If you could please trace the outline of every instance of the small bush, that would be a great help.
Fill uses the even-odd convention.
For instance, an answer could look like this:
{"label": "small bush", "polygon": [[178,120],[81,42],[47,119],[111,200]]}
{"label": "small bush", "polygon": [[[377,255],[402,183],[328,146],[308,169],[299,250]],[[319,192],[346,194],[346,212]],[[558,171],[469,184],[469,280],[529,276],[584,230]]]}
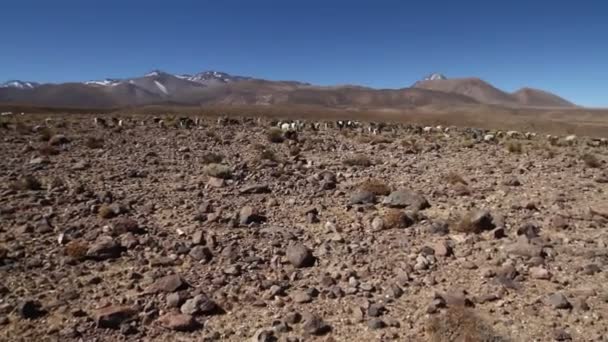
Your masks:
{"label": "small bush", "polygon": [[93,149],[101,149],[103,148],[104,142],[102,138],[92,137],[90,137],[86,139],[85,144],[88,148]]}
{"label": "small bush", "polygon": [[215,153],[210,152],[208,153],[204,153],[202,156],[202,160],[203,164],[221,163],[223,160],[223,156]]}
{"label": "small bush", "polygon": [[475,141],[471,139],[464,139],[462,143],[462,147],[467,148],[473,148],[475,145]]}
{"label": "small bush", "polygon": [[230,167],[222,164],[212,163],[205,166],[204,171],[208,176],[225,179],[229,179],[232,175],[232,171]]}
{"label": "small bush", "polygon": [[54,156],[59,154],[60,152],[59,150],[52,146],[46,145],[42,146],[38,149],[38,151],[39,153],[44,156]]}
{"label": "small bush", "polygon": [[87,249],[88,251],[88,246],[86,242],[79,240],[73,240],[66,244],[65,249],[64,251],[66,255],[78,260],[84,259],[86,257]]}
{"label": "small bush", "polygon": [[30,190],[39,190],[42,188],[42,184],[35,177],[30,175],[27,175],[12,183],[10,186],[13,190],[19,190],[23,191]]}
{"label": "small bush", "polygon": [[412,218],[405,213],[400,210],[396,209],[389,209],[384,212],[383,219],[384,224],[385,228],[407,228],[413,224]]}
{"label": "small bush", "polygon": [[281,143],[284,141],[283,132],[278,128],[272,128],[268,131],[267,136],[267,138],[269,142],[274,143]]}
{"label": "small bush", "polygon": [[471,309],[464,306],[450,306],[444,314],[434,316],[429,320],[425,330],[429,341],[434,342],[454,341],[469,342],[507,342],[509,339],[502,337],[495,332],[489,324],[480,317]]}
{"label": "small bush", "polygon": [[370,159],[366,156],[362,155],[356,155],[351,157],[344,160],[343,163],[346,165],[351,166],[355,166],[368,167],[372,165],[372,163]]}
{"label": "small bush", "polygon": [[55,134],[51,128],[47,127],[42,127],[38,132],[38,134],[40,141],[44,142],[48,142]]}
{"label": "small bush", "polygon": [[104,204],[104,205],[101,206],[98,211],[98,214],[100,218],[107,219],[115,217],[116,215],[114,211],[110,206]]}
{"label": "small bush", "polygon": [[464,185],[468,185],[468,184],[464,179],[462,176],[455,172],[450,172],[444,176],[445,181],[449,183],[451,185],[455,185],[459,183]]}
{"label": "small bush", "polygon": [[267,149],[260,151],[260,158],[263,160],[267,160],[275,162],[279,160],[274,152],[274,151]]}
{"label": "small bush", "polygon": [[508,152],[517,154],[521,154],[523,152],[523,148],[521,143],[516,141],[509,141],[507,148]]}
{"label": "small bush", "polygon": [[597,157],[596,155],[589,153],[587,153],[583,155],[582,154],[581,159],[587,167],[593,168],[597,168],[601,167],[602,163],[601,162]]}
{"label": "small bush", "polygon": [[391,188],[387,184],[380,180],[376,179],[368,179],[359,184],[358,188],[363,191],[368,191],[373,193],[378,196],[386,196],[390,194]]}

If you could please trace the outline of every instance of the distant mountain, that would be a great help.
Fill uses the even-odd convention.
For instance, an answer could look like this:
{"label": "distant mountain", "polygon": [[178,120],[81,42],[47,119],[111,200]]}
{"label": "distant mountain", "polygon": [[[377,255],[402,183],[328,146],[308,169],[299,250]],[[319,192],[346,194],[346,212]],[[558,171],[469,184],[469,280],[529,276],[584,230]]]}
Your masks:
{"label": "distant mountain", "polygon": [[575,105],[568,101],[556,95],[544,91],[527,88],[524,88],[514,93],[505,92],[478,78],[461,78],[449,79],[440,74],[433,74],[415,83],[414,88],[424,89],[464,95],[472,98],[481,103],[517,107],[521,106],[544,107],[574,107]]}
{"label": "distant mountain", "polygon": [[132,78],[96,80],[58,84],[44,84],[14,80],[0,85],[0,102],[62,107],[103,108],[153,104],[198,105],[260,105],[293,104],[355,109],[374,108],[412,108],[429,105],[450,106],[476,104],[494,104],[512,106],[542,106],[554,107],[573,106],[570,102],[546,92],[525,88],[513,94],[506,93],[477,78],[449,79],[438,73],[430,74],[410,88],[381,90],[351,85],[323,87],[295,81],[272,81],[243,76],[239,76],[217,71],[206,71],[194,74],[172,74],[158,70],[154,70],[141,76]]}

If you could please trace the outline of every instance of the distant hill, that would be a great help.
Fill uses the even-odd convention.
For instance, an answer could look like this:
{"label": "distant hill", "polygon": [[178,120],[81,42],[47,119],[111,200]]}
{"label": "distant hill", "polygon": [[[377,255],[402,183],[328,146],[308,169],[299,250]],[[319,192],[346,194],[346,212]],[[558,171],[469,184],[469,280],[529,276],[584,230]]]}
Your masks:
{"label": "distant hill", "polygon": [[155,70],[142,76],[123,79],[110,79],[58,84],[45,84],[15,80],[0,84],[0,102],[62,107],[99,108],[109,108],[155,104],[194,105],[312,105],[333,108],[412,108],[431,105],[451,106],[480,103],[513,106],[556,107],[572,107],[571,103],[555,95],[543,91],[525,88],[513,94],[506,93],[477,78],[449,79],[440,74],[432,74],[408,88],[396,89],[376,89],[352,85],[325,87],[294,81],[272,81],[250,77],[231,75],[225,72],[207,71],[195,74],[177,75]]}

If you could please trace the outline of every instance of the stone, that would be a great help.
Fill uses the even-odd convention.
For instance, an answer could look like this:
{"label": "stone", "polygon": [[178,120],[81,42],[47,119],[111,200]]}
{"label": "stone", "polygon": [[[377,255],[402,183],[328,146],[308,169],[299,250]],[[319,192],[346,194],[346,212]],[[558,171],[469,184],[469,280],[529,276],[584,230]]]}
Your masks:
{"label": "stone", "polygon": [[349,202],[351,205],[360,204],[372,204],[376,202],[376,196],[373,192],[362,190],[357,190],[350,195]]}
{"label": "stone", "polygon": [[434,255],[439,256],[446,257],[451,255],[452,254],[452,250],[450,246],[445,241],[441,241],[439,242],[438,242],[433,245]]}
{"label": "stone", "polygon": [[370,320],[367,325],[370,330],[377,330],[385,328],[387,326],[385,322],[382,319],[378,318],[374,318]]}
{"label": "stone", "polygon": [[293,300],[297,303],[308,303],[312,302],[312,297],[307,293],[298,291],[292,295]]}
{"label": "stone", "polygon": [[171,313],[167,313],[159,318],[157,321],[162,327],[172,330],[179,331],[191,331],[197,329],[198,325],[192,316],[187,314]]}
{"label": "stone", "polygon": [[411,190],[407,189],[402,189],[391,192],[383,201],[383,204],[390,207],[399,208],[407,208],[415,210],[423,210],[430,207],[429,202],[421,195]]}
{"label": "stone", "polygon": [[159,292],[167,293],[171,293],[183,288],[187,286],[187,285],[182,279],[179,275],[175,274],[173,275],[169,275],[158,279],[149,287],[148,292],[153,293],[161,293]]}
{"label": "stone", "polygon": [[98,327],[103,328],[118,329],[124,323],[129,321],[135,317],[137,313],[134,308],[130,306],[120,305],[114,305],[106,307],[95,310],[93,315],[96,323]]}
{"label": "stone", "polygon": [[189,256],[198,261],[203,261],[207,262],[211,260],[212,259],[212,255],[211,250],[207,247],[198,245],[192,248],[191,248],[188,254]]}
{"label": "stone", "polygon": [[383,315],[386,310],[384,306],[384,305],[377,303],[370,305],[367,311],[368,316],[373,317],[378,317],[382,315]]}
{"label": "stone", "polygon": [[180,309],[181,313],[190,315],[201,314],[213,314],[217,308],[216,303],[212,300],[205,294],[199,294],[193,298],[188,300],[182,305]]}
{"label": "stone", "polygon": [[261,328],[257,330],[253,336],[250,341],[253,342],[273,342],[277,341],[276,337],[274,335],[274,330],[270,329]]}
{"label": "stone", "polygon": [[571,309],[572,307],[571,303],[568,300],[563,294],[559,293],[554,293],[548,297],[548,304],[554,308],[557,309]]}
{"label": "stone", "polygon": [[303,331],[310,335],[314,335],[318,336],[323,335],[331,331],[331,327],[320,318],[315,315],[308,315],[304,318],[304,322],[302,326]]}
{"label": "stone", "polygon": [[19,315],[23,318],[28,319],[35,319],[45,315],[47,313],[42,308],[42,304],[37,301],[30,300],[26,300],[19,305],[18,308]]}
{"label": "stone", "polygon": [[311,251],[304,245],[300,243],[296,243],[288,247],[286,254],[288,260],[293,266],[297,268],[310,267],[314,265],[315,259]]}
{"label": "stone", "polygon": [[548,270],[543,267],[538,266],[540,267],[533,267],[529,269],[529,273],[532,278],[537,279],[549,280],[551,277],[551,275]]}
{"label": "stone", "polygon": [[114,239],[110,236],[101,236],[91,245],[90,245],[85,255],[89,258],[97,260],[102,260],[116,258],[120,257],[122,249],[120,245],[114,241]]}
{"label": "stone", "polygon": [[123,248],[130,249],[135,247],[140,243],[137,239],[131,232],[123,234],[120,238],[120,244]]}
{"label": "stone", "polygon": [[241,225],[247,225],[253,223],[261,223],[266,221],[266,217],[262,215],[258,214],[257,210],[249,206],[245,206],[240,210],[239,215],[239,220]]}
{"label": "stone", "polygon": [[269,193],[271,192],[270,188],[268,184],[257,184],[255,185],[251,185],[245,186],[240,189],[240,193],[243,194],[260,194]]}
{"label": "stone", "polygon": [[224,187],[226,180],[222,178],[213,177],[209,177],[207,184],[211,187],[218,188]]}

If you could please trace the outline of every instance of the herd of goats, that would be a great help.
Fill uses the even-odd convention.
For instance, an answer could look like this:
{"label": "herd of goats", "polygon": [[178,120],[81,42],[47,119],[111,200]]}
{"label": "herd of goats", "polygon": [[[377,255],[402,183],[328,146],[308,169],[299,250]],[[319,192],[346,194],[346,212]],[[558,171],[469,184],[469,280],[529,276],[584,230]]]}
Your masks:
{"label": "herd of goats", "polygon": [[[415,134],[443,134],[447,136],[452,132],[460,131],[470,138],[477,141],[494,142],[499,138],[522,139],[530,140],[536,138],[537,134],[532,132],[506,131],[491,130],[476,128],[468,128],[460,129],[455,127],[433,126],[424,126],[413,124],[374,122],[363,122],[351,120],[323,121],[283,120],[273,120],[261,117],[255,118],[239,118],[222,116],[217,119],[217,124],[221,126],[242,124],[251,125],[268,125],[280,130],[284,133],[300,132],[305,130],[316,131],[336,129],[340,131],[347,130],[375,135],[386,133],[409,132]],[[139,120],[133,117],[123,118],[111,117],[107,118],[93,117],[95,127],[104,128],[152,125],[161,128],[175,127],[185,129],[191,129],[204,126],[206,120],[201,117],[192,118],[187,116],[159,118],[161,117],[153,117],[149,119]],[[569,135],[562,137],[551,135],[546,135],[546,139],[553,144],[560,142],[570,145],[576,144],[577,135]],[[592,146],[608,146],[608,138],[590,138],[587,143]],[[0,113],[2,118],[25,115],[24,113],[16,114],[9,112]],[[54,120],[48,117],[45,121],[45,126],[51,126]],[[42,126],[36,126],[34,130],[42,128]]]}

